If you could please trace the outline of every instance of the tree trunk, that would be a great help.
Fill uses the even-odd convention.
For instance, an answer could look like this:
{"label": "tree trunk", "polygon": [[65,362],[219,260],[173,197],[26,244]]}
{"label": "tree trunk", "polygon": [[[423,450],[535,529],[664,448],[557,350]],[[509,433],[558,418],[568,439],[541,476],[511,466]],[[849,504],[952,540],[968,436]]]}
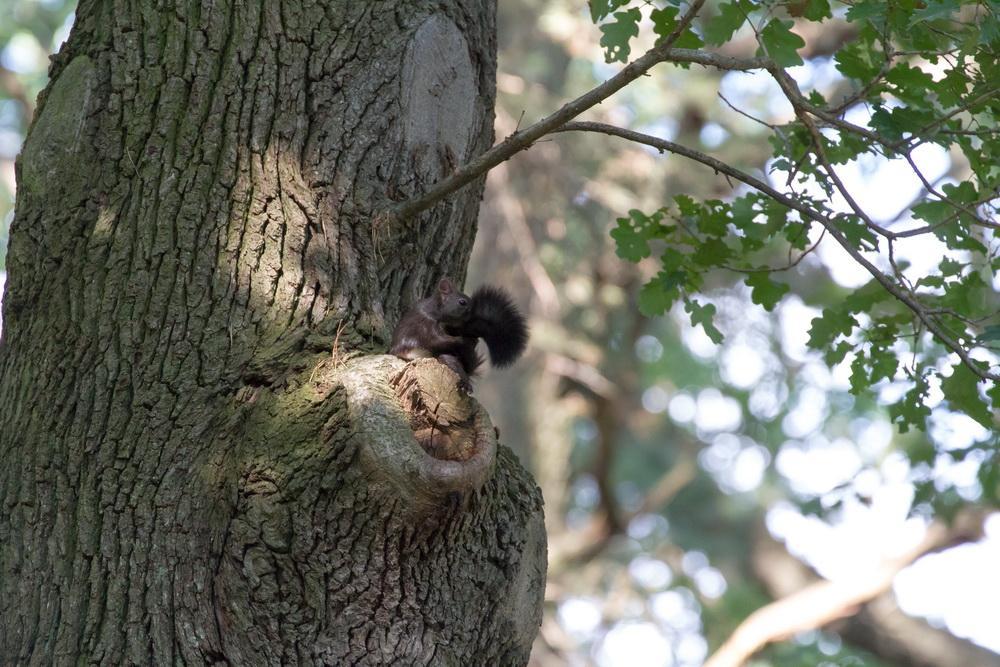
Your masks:
{"label": "tree trunk", "polygon": [[487,416],[432,377],[427,382],[453,399],[464,449],[427,452],[416,443],[419,401],[403,412],[402,361],[379,355],[401,310],[446,274],[461,278],[472,243],[481,182],[412,220],[381,224],[379,213],[426,186],[491,144],[495,67],[494,0],[389,1],[308,3],[82,0],[72,35],[57,57],[19,162],[17,214],[12,226],[0,362],[0,665],[99,664],[524,664],[540,619],[546,555],[539,490],[509,452],[497,447]]}

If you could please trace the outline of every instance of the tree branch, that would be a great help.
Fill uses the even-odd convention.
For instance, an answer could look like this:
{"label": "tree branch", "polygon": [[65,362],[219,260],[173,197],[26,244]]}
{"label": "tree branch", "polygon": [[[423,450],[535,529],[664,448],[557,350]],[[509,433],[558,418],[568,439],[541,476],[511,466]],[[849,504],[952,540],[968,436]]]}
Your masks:
{"label": "tree branch", "polygon": [[[765,69],[771,73],[805,124],[817,135],[816,127],[804,117],[807,113],[835,126],[862,135],[877,144],[891,148],[889,143],[873,132],[845,121],[807,101],[786,72],[770,58],[741,58],[691,49],[676,49],[670,47],[687,27],[704,4],[704,0],[695,0],[672,33],[638,59],[627,65],[617,74],[524,130],[515,132],[506,139],[464,165],[420,195],[387,211],[387,218],[399,220],[422,212],[548,134],[571,130],[594,131],[624,138],[688,157],[749,185],[823,226],[854,260],[862,266],[891,294],[910,309],[930,331],[982,380],[1000,381],[1000,375],[982,370],[942,324],[936,321],[908,289],[895,283],[870,262],[839,230],[834,219],[819,213],[757,179],[714,158],[671,142],[605,124],[589,122],[570,122],[572,118],[601,102],[661,62],[692,63],[727,70]],[[831,175],[854,210],[868,226],[891,241],[897,234],[874,223],[860,210],[830,168]],[[980,221],[980,217],[963,205],[943,199],[949,203]]]}
{"label": "tree branch", "polygon": [[[1000,667],[1000,655],[931,626],[924,621],[904,614],[896,604],[893,595],[887,590],[866,600],[856,614],[830,625],[831,629],[853,644],[868,650],[894,664],[903,664],[915,667],[949,667],[953,665],[975,665],[979,667]],[[836,585],[821,579],[808,567],[795,558],[762,527],[754,544],[751,558],[753,570],[765,589],[779,601],[760,610],[771,608],[807,591],[815,591],[817,587]],[[960,521],[942,533],[943,524],[932,524],[927,537],[934,531],[942,538],[932,545],[925,537],[924,545],[933,547],[917,556],[981,538],[984,514],[974,511],[960,515]]]}
{"label": "tree branch", "polygon": [[873,265],[840,231],[835,220],[814,210],[789,196],[775,189],[765,182],[706,154],[663,139],[606,124],[593,122],[570,122],[553,131],[585,131],[602,133],[626,139],[665,151],[681,155],[710,167],[717,172],[725,174],[750,186],[823,226],[842,248],[894,297],[908,307],[926,327],[947,347],[958,356],[967,367],[982,380],[1000,381],[1000,374],[984,371],[970,356],[967,350],[953,338],[940,323],[936,321],[922,304]]}
{"label": "tree branch", "polygon": [[638,59],[627,65],[617,74],[596,87],[564,105],[554,113],[526,128],[510,135],[506,139],[459,168],[425,192],[390,209],[389,215],[399,220],[422,212],[474,180],[588,109],[598,104],[651,69],[660,62],[693,63],[729,70],[765,69],[770,61],[765,58],[740,58],[690,49],[675,49],[671,47],[699,12],[705,0],[694,0],[672,33]]}
{"label": "tree branch", "polygon": [[[860,607],[888,591],[897,573],[923,555],[977,539],[982,536],[982,522],[986,515],[980,511],[961,516],[951,528],[942,522],[934,522],[928,528],[922,540],[915,546],[895,556],[887,558],[868,571],[857,573],[853,578],[834,582],[811,577],[806,579],[792,567],[790,573],[788,558],[782,559],[776,549],[784,550],[762,532],[762,539],[770,546],[755,551],[753,561],[759,576],[772,582],[778,588],[797,578],[811,583],[801,583],[778,600],[757,610],[746,619],[706,663],[704,667],[738,667],[769,643],[785,639],[800,632],[821,628],[839,619],[855,615]],[[936,665],[961,664],[998,665],[1000,657],[988,651],[969,646],[966,651],[994,657],[991,661],[956,662],[926,663]]]}

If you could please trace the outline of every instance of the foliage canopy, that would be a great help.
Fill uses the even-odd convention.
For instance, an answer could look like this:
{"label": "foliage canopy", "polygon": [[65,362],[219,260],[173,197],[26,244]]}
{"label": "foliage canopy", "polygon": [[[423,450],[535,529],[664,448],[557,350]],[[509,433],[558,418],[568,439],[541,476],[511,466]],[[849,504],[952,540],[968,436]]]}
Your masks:
{"label": "foliage canopy", "polygon": [[[925,427],[929,411],[924,403],[930,385],[937,382],[952,407],[992,430],[1000,403],[1000,367],[995,353],[1000,336],[1000,303],[996,273],[1000,266],[997,216],[1000,143],[1000,2],[955,0],[833,3],[823,0],[768,2],[733,0],[690,23],[675,46],[731,46],[744,34],[757,45],[752,56],[713,60],[707,52],[683,55],[680,67],[694,61],[731,70],[764,71],[773,78],[795,115],[785,124],[765,124],[773,151],[766,176],[718,164],[708,156],[647,137],[631,137],[660,149],[685,154],[744,184],[729,201],[678,196],[653,212],[631,210],[612,233],[621,257],[634,262],[658,253],[661,269],[642,289],[639,307],[648,315],[663,313],[678,301],[714,342],[722,336],[712,323],[712,309],[695,298],[714,270],[743,272],[754,302],[771,311],[788,289],[781,275],[822,243],[836,243],[872,276],[870,282],[812,321],[809,342],[832,365],[850,359],[852,393],[860,393],[883,381],[904,386],[888,410],[901,431]],[[601,25],[606,61],[627,60],[646,20],[660,41],[677,28],[681,2],[668,1],[664,7],[623,0],[592,0],[591,17]],[[903,161],[921,181],[923,188],[896,216],[880,220],[852,190],[839,173],[848,166],[890,162]],[[832,58],[842,79],[832,95],[797,83],[803,41],[795,27],[812,22],[827,31],[834,22],[848,37]],[[920,161],[921,147],[939,146],[957,167],[935,178]],[[915,272],[900,255],[908,252],[941,252],[936,269]]]}

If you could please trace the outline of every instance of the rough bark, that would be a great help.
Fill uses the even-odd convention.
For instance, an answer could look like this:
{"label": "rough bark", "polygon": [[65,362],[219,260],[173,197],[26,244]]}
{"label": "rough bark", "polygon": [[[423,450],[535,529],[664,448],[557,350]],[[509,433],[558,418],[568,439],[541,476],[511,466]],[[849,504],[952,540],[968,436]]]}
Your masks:
{"label": "rough bark", "polygon": [[465,425],[480,453],[462,461],[435,459],[420,447],[390,383],[402,362],[379,355],[402,308],[444,275],[463,276],[483,184],[468,189],[388,232],[375,223],[376,213],[419,191],[491,144],[495,70],[494,1],[303,3],[136,2],[82,0],[72,35],[54,62],[19,164],[17,212],[12,226],[0,348],[0,664],[524,664],[539,621],[546,556],[538,489],[479,415]]}

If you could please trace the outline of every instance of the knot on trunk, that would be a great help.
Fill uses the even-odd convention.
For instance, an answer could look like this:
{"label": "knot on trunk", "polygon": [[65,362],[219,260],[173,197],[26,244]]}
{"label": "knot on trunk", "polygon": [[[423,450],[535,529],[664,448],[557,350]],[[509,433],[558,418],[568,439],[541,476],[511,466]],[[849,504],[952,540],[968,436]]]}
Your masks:
{"label": "knot on trunk", "polygon": [[488,414],[475,400],[457,388],[457,375],[435,359],[421,359],[408,363],[391,356],[374,356],[349,361],[342,376],[361,459],[373,487],[382,489],[403,501],[404,506],[419,514],[434,512],[480,489],[492,475],[496,460],[497,438]]}

